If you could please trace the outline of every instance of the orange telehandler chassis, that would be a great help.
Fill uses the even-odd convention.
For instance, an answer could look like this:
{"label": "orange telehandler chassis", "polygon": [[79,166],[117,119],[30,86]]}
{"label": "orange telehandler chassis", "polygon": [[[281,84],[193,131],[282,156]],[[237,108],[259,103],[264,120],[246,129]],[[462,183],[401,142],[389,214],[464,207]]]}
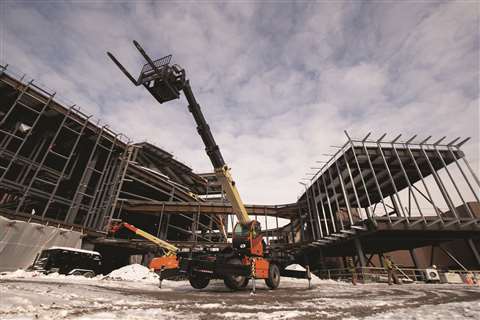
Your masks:
{"label": "orange telehandler chassis", "polygon": [[[115,220],[110,224],[110,233],[115,234],[120,228],[125,228],[142,237],[158,245],[166,253],[162,256],[153,258],[149,264],[149,268],[155,271],[159,276],[161,280],[175,278],[180,276],[188,278],[193,287],[199,289],[206,287],[211,279],[224,279],[226,286],[234,290],[247,286],[249,278],[264,279],[269,287],[273,289],[278,288],[280,274],[279,266],[260,256],[264,252],[261,233],[259,233],[253,238],[254,233],[249,232],[245,233],[238,232],[233,235],[234,246],[240,249],[229,247],[218,253],[214,254],[207,252],[194,252],[186,253],[178,252],[174,246],[126,222]],[[248,256],[244,253],[256,253],[259,256]],[[245,231],[245,228],[237,228],[241,231]],[[255,225],[256,221],[251,223]]]}
{"label": "orange telehandler chassis", "polygon": [[[262,237],[260,233],[255,234],[251,232],[246,228],[235,228],[233,235],[233,247],[228,247],[216,254],[209,253],[193,252],[184,256],[178,256],[178,268],[167,268],[155,263],[155,258],[150,265],[159,275],[161,280],[179,276],[186,276],[194,288],[201,289],[207,286],[211,279],[223,279],[226,286],[233,290],[237,290],[246,287],[250,279],[264,279],[269,288],[274,289],[278,287],[280,280],[280,271],[282,267],[287,266],[283,263],[269,259],[263,256],[264,251]],[[307,278],[307,274],[302,274],[299,278]],[[259,224],[254,219],[251,224]]]}

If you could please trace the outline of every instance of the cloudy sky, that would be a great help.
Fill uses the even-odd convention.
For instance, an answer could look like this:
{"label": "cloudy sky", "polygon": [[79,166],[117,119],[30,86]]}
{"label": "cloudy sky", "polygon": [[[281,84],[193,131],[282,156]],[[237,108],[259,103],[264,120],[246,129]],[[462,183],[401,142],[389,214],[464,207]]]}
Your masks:
{"label": "cloudy sky", "polygon": [[134,87],[107,57],[105,51],[111,51],[136,77],[144,62],[132,44],[133,39],[139,41],[153,58],[172,53],[174,61],[186,69],[194,91],[227,162],[230,166],[245,201],[251,203],[285,203],[295,201],[301,190],[299,182],[316,162],[335,150],[330,147],[345,142],[344,129],[358,139],[371,131],[375,138],[386,132],[392,138],[398,134],[455,138],[471,136],[471,140],[464,148],[471,163],[479,170],[479,3],[475,1],[342,2],[338,1],[296,2],[269,2],[239,1],[231,3],[215,2],[106,2],[10,1],[0,1],[0,60],[29,75],[113,128],[137,141],[148,140],[167,150],[199,172],[212,171],[184,98],[161,106],[142,88]]}

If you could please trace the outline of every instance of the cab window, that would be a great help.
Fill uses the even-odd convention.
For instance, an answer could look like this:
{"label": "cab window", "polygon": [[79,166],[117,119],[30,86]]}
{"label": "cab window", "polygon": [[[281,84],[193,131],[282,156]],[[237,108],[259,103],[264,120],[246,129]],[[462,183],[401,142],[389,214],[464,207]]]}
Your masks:
{"label": "cab window", "polygon": [[248,236],[248,232],[249,232],[248,228],[239,223],[237,223],[234,230],[235,235],[240,236]]}

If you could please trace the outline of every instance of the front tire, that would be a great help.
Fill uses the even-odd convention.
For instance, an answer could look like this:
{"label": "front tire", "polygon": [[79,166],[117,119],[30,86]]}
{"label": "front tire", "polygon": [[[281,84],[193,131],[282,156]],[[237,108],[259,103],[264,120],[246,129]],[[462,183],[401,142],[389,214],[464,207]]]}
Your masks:
{"label": "front tire", "polygon": [[[238,290],[244,288],[248,283],[248,278],[244,276],[225,275],[224,279],[224,283],[229,289],[234,290]],[[228,263],[233,264],[242,264],[241,260],[238,258],[233,258],[228,261]]]}
{"label": "front tire", "polygon": [[189,278],[189,281],[192,287],[196,289],[203,289],[208,286],[210,279],[206,277],[202,276],[193,276]]}
{"label": "front tire", "polygon": [[268,287],[273,290],[277,289],[280,283],[280,271],[279,267],[275,264],[270,264],[269,268],[269,272],[268,277],[269,278],[265,279],[265,282]]}

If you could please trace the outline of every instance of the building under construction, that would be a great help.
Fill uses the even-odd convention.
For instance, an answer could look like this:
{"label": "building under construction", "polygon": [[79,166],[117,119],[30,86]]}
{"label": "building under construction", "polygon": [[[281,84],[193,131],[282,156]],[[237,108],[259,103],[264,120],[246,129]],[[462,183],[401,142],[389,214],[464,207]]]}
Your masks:
{"label": "building under construction", "polygon": [[[362,139],[352,139],[346,134],[347,142],[318,169],[305,183],[305,192],[299,201],[301,213],[300,218],[305,226],[302,236],[306,243],[307,258],[315,259],[314,264],[324,269],[329,267],[326,257],[353,256],[360,267],[380,265],[384,253],[402,250],[410,252],[411,260],[398,256],[403,265],[419,268],[436,264],[461,268],[478,268],[480,260],[477,249],[478,244],[480,211],[479,192],[479,181],[460,148],[469,139],[445,141],[445,137],[433,142],[430,136],[422,140],[416,136],[405,139],[400,135],[391,140],[385,139],[386,134],[374,140],[368,135]],[[434,248],[439,248],[443,252],[435,259]],[[425,247],[431,248],[428,262]],[[456,247],[455,251],[447,249],[452,246]],[[416,248],[422,248],[418,256]],[[446,254],[450,261],[444,259]]]}
{"label": "building under construction", "polygon": [[[182,250],[217,250],[227,245],[236,218],[214,174],[197,174],[171,154],[147,142],[137,143],[94,120],[74,105],[66,105],[57,95],[23,76],[15,74],[6,66],[0,66],[0,215],[4,217],[0,238],[10,249],[0,250],[1,261],[14,251],[19,238],[25,246],[29,246],[32,255],[49,245],[64,245],[67,241],[58,236],[53,244],[47,235],[36,235],[15,221],[58,229],[61,234],[78,234],[76,245],[101,252],[105,259],[105,271],[128,263],[130,256],[141,255],[146,259],[157,250],[154,246],[127,233],[110,236],[106,232],[111,219],[121,219],[174,244]],[[307,264],[317,272],[333,268],[341,268],[343,257],[353,256],[360,267],[380,264],[378,257],[387,252],[403,250],[410,253],[413,265],[420,268],[433,264],[479,269],[480,257],[477,250],[480,236],[479,181],[460,148],[467,140],[455,139],[451,141],[396,137],[387,141],[384,136],[373,141],[369,136],[359,140],[347,137],[347,142],[304,182],[305,191],[296,203],[276,205],[247,205],[247,211],[261,223],[268,250],[298,263]],[[425,248],[440,250],[442,255],[424,257]],[[0,265],[0,271],[24,265]],[[452,245],[459,246],[459,250],[449,250]]]}

